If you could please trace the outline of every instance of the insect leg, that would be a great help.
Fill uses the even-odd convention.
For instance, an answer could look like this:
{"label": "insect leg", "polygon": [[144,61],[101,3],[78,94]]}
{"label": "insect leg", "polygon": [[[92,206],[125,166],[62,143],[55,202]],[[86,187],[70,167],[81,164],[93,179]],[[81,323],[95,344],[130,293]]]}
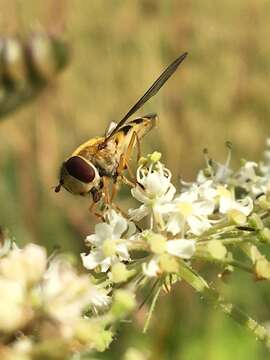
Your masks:
{"label": "insect leg", "polygon": [[[136,142],[137,144],[138,140],[138,136],[136,132],[134,131],[132,134],[131,139],[128,146],[126,153],[121,155],[120,161],[117,169],[117,173],[123,177],[121,178],[133,186],[136,184],[136,179],[129,165],[129,161],[131,157],[131,153],[135,143]],[[122,173],[125,168],[127,169],[130,176],[131,180],[126,179],[124,175]]]}
{"label": "insect leg", "polygon": [[94,215],[103,221],[104,221],[104,219],[103,215],[97,212],[96,210],[98,203],[93,201],[89,208],[90,213]]}
{"label": "insect leg", "polygon": [[108,177],[104,176],[102,179],[103,181],[104,197],[105,204],[109,204],[111,203],[110,199],[109,190],[109,181]]}
{"label": "insect leg", "polygon": [[140,157],[141,159],[141,150],[140,141],[137,133],[135,132],[136,139],[137,153],[137,162],[138,164]]}
{"label": "insect leg", "polygon": [[128,146],[125,156],[125,160],[126,164],[124,165],[128,165],[129,161],[131,157],[131,153],[138,136],[136,132],[134,131],[133,130],[131,137],[131,139]]}
{"label": "insect leg", "polygon": [[[120,158],[120,161],[117,170],[118,177],[120,177],[123,182],[128,185],[132,187],[134,187],[136,184],[136,180],[134,176],[131,172],[129,165],[126,162],[126,160],[124,154],[122,154]],[[130,180],[126,178],[123,174],[123,171],[126,167],[132,179]]]}
{"label": "insect leg", "polygon": [[116,178],[116,182],[115,180],[112,185],[111,198],[111,203],[113,203],[114,197],[115,199],[117,193],[119,189],[118,183]]}

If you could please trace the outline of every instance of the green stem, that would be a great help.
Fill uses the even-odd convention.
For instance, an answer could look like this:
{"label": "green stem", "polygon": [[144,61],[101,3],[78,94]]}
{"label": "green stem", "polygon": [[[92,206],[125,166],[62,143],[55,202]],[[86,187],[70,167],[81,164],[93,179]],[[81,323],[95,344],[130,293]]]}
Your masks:
{"label": "green stem", "polygon": [[208,254],[197,254],[194,256],[194,260],[195,259],[212,263],[219,265],[224,267],[230,265],[237,268],[241,269],[249,273],[253,273],[254,272],[252,267],[241,262],[237,260],[219,259],[217,259],[207,255]]}
{"label": "green stem", "polygon": [[227,232],[236,230],[236,225],[228,224],[228,222],[226,221],[213,226],[208,230],[203,233],[203,237],[208,237],[212,235],[212,234],[216,234],[222,231],[223,232]]}
{"label": "green stem", "polygon": [[266,348],[270,351],[270,335],[266,329],[255,320],[249,316],[240,309],[231,303],[227,303],[219,293],[215,289],[211,288],[205,280],[194,272],[185,262],[181,262],[179,273],[180,277],[184,280],[190,285],[197,291],[201,293],[204,298],[210,303],[215,306],[219,307],[222,311],[233,319],[239,324],[247,328],[250,332],[254,334],[256,338],[260,340],[265,344]]}
{"label": "green stem", "polygon": [[201,245],[205,246],[205,244],[214,240],[218,240],[220,242],[224,245],[235,245],[248,242],[256,245],[262,241],[256,236],[247,236],[239,235],[241,236],[225,238],[223,239],[219,238],[214,239],[210,238],[200,239],[197,241],[197,246]]}
{"label": "green stem", "polygon": [[159,286],[155,294],[153,299],[148,313],[147,316],[143,330],[143,333],[147,333],[146,332],[149,326],[152,315],[158,299],[158,297],[162,288],[162,286]]}

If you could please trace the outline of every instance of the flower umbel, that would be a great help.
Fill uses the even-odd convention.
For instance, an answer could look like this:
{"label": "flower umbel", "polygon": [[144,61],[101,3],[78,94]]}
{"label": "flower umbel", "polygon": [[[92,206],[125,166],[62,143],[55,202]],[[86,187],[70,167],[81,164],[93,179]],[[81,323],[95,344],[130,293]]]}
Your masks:
{"label": "flower umbel", "polygon": [[101,272],[105,272],[114,264],[123,261],[129,261],[130,257],[128,249],[128,243],[133,240],[131,238],[135,232],[136,228],[134,224],[128,221],[114,210],[109,210],[105,215],[107,222],[102,223],[95,225],[95,233],[86,237],[86,244],[91,245],[91,250],[89,254],[81,254],[83,264],[87,269],[92,270],[100,266]]}
{"label": "flower umbel", "polygon": [[178,189],[171,182],[171,173],[160,161],[160,153],[151,154],[141,160],[137,172],[137,181],[130,194],[140,204],[138,208],[130,209],[126,215],[117,206],[105,204],[102,216],[103,221],[96,225],[93,233],[85,238],[88,251],[81,254],[82,263],[87,270],[83,275],[63,256],[56,256],[49,260],[43,247],[31,244],[21,249],[8,242],[0,248],[0,341],[0,357],[10,359],[49,358],[53,360],[70,357],[75,353],[106,350],[113,338],[113,327],[137,308],[136,295],[143,286],[147,288],[148,294],[144,302],[150,304],[144,330],[147,328],[160,293],[164,290],[168,293],[175,282],[184,281],[217,307],[247,328],[270,349],[270,337],[267,330],[232,304],[226,302],[223,298],[200,274],[201,265],[197,270],[197,261],[212,263],[220,267],[221,274],[239,270],[246,271],[260,281],[270,279],[270,264],[264,250],[270,243],[270,170],[268,149],[264,161],[258,163],[246,161],[235,172],[229,167],[230,153],[224,166],[207,158],[206,168],[200,171],[196,181],[190,183],[182,181]]}

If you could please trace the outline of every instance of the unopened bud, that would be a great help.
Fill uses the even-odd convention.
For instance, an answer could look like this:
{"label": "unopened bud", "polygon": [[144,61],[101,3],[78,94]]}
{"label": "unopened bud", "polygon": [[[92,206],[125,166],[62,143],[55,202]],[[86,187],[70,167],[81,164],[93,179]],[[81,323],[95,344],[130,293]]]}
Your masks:
{"label": "unopened bud", "polygon": [[166,238],[162,235],[153,233],[148,239],[149,244],[152,252],[156,254],[163,254],[166,250]]}
{"label": "unopened bud", "polygon": [[134,271],[130,270],[127,269],[126,265],[120,262],[113,265],[112,266],[111,271],[112,277],[112,281],[115,283],[119,283],[127,281],[134,273]]}
{"label": "unopened bud", "polygon": [[177,273],[179,269],[179,265],[175,257],[165,253],[160,256],[160,259],[159,262],[161,270],[168,273]]}
{"label": "unopened bud", "polygon": [[227,213],[228,215],[229,220],[238,225],[245,225],[247,220],[246,216],[241,212],[237,210],[233,209]]}
{"label": "unopened bud", "polygon": [[111,309],[113,314],[116,318],[123,318],[135,308],[136,304],[135,298],[134,294],[127,290],[120,289],[115,291],[114,296],[113,304]]}
{"label": "unopened bud", "polygon": [[268,228],[263,228],[260,232],[260,237],[263,242],[265,242],[270,243],[270,229]]}
{"label": "unopened bud", "polygon": [[265,210],[270,208],[270,203],[265,195],[263,195],[259,197],[258,201],[258,205],[259,205],[261,209]]}
{"label": "unopened bud", "polygon": [[226,248],[222,243],[221,241],[217,240],[212,240],[208,242],[207,247],[208,251],[213,258],[218,259],[224,259],[227,253],[227,249]]}
{"label": "unopened bud", "polygon": [[248,218],[248,222],[250,226],[256,229],[261,230],[262,230],[264,226],[263,222],[259,216],[255,213],[252,213],[250,217]]}
{"label": "unopened bud", "polygon": [[160,160],[162,156],[163,155],[159,152],[156,151],[154,152],[153,153],[149,155],[149,158],[150,162],[155,163],[159,161],[160,161]]}

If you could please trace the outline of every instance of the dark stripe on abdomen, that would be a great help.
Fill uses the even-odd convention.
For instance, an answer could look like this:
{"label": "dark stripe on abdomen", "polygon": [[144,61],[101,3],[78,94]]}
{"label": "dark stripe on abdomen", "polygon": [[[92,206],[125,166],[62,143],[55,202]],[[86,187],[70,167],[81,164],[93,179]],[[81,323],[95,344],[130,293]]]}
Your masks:
{"label": "dark stripe on abdomen", "polygon": [[135,119],[131,121],[129,122],[131,123],[136,124],[140,124],[145,121],[144,120],[143,118],[138,118],[136,119]]}
{"label": "dark stripe on abdomen", "polygon": [[128,133],[133,126],[129,125],[125,125],[127,126],[123,126],[122,128],[119,129],[126,135]]}

